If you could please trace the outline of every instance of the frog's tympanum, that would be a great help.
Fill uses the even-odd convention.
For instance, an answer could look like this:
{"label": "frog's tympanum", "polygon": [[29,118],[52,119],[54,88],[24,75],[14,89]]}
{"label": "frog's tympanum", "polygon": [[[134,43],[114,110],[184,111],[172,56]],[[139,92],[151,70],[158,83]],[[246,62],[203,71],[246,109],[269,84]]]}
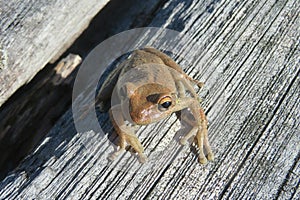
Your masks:
{"label": "frog's tympanum", "polygon": [[[111,106],[109,112],[112,123],[119,137],[119,149],[111,155],[111,159],[116,158],[121,152],[125,151],[126,144],[129,144],[138,154],[140,162],[146,162],[147,158],[144,153],[144,148],[135,133],[137,129],[140,125],[145,125],[156,122],[165,118],[175,112],[186,110],[188,114],[182,114],[181,119],[192,127],[188,133],[180,139],[181,144],[186,144],[188,139],[193,137],[199,150],[199,163],[205,163],[214,158],[211,148],[208,141],[207,128],[207,120],[203,110],[200,106],[199,98],[194,89],[193,83],[201,87],[203,83],[197,81],[188,76],[169,56],[151,47],[148,47],[143,49],[134,51],[130,57],[122,63],[111,73],[103,84],[97,96],[97,102],[102,104],[111,100]],[[204,147],[207,152],[207,158],[204,153]]]}

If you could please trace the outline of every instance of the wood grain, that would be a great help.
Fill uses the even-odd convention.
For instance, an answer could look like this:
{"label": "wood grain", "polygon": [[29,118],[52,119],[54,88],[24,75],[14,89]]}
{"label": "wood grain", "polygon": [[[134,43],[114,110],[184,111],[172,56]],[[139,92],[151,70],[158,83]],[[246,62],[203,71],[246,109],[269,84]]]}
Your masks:
{"label": "wood grain", "polygon": [[40,1],[38,2],[29,0],[19,1],[7,1],[1,0],[0,3],[0,34],[0,51],[6,53],[5,62],[1,61],[0,76],[0,106],[20,87],[27,82],[50,61],[55,61],[72,43],[88,25],[90,21],[109,0],[98,0],[88,1],[70,0],[64,1],[60,0],[50,1]]}
{"label": "wood grain", "polygon": [[[163,121],[141,128],[137,133],[146,149],[149,160],[146,164],[140,164],[132,153],[126,152],[113,162],[108,162],[107,157],[114,149],[113,136],[102,135],[91,130],[78,133],[75,128],[71,108],[58,122],[41,145],[12,173],[0,185],[0,197],[6,199],[54,198],[83,199],[204,199],[299,199],[300,149],[300,101],[300,68],[299,64],[300,50],[299,44],[300,34],[300,2],[296,0],[246,1],[179,1],[174,0],[161,4],[149,26],[158,26],[171,28],[190,35],[190,40],[180,49],[182,54],[194,59],[191,66],[185,66],[184,61],[178,57],[173,57],[190,75],[206,83],[204,89],[198,93],[203,99],[202,105],[206,111],[209,122],[209,138],[216,156],[215,161],[201,166],[197,161],[197,151],[194,145],[181,146],[176,139],[180,133],[180,124],[175,115]],[[104,132],[112,132],[107,114],[102,114],[98,118]],[[88,124],[90,119],[86,117],[81,122]],[[79,97],[78,101],[84,101],[84,97]]]}

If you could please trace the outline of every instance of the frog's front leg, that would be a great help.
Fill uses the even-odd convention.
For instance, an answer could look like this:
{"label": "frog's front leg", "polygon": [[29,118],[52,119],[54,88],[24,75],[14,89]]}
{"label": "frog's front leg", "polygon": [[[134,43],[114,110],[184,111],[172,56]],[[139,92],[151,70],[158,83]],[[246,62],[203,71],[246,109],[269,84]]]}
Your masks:
{"label": "frog's front leg", "polygon": [[110,159],[113,160],[125,151],[126,145],[126,143],[130,145],[138,154],[140,163],[144,163],[147,161],[147,157],[144,153],[144,149],[141,143],[135,134],[135,128],[127,124],[125,124],[125,120],[122,113],[121,107],[120,105],[116,105],[111,108],[109,112],[112,123],[119,137],[119,143],[120,149],[115,152],[111,153]]}
{"label": "frog's front leg", "polygon": [[[198,101],[197,98],[188,97],[184,97],[186,98],[183,98],[186,103],[189,102],[187,105],[180,105],[181,108],[188,107],[194,118],[194,119],[189,118],[187,112],[186,114],[182,113],[181,119],[190,125],[191,125],[192,128],[180,141],[181,144],[186,144],[188,139],[194,136],[195,136],[196,144],[199,149],[199,162],[203,164],[207,163],[207,160],[213,160],[214,158],[208,139],[207,128],[207,120],[205,114],[203,110],[200,106]],[[179,96],[184,96],[184,91],[179,91]],[[207,153],[207,159],[204,153],[204,148],[206,149]]]}
{"label": "frog's front leg", "polygon": [[[190,137],[195,136],[196,144],[199,149],[199,162],[203,164],[207,163],[207,160],[211,160],[210,161],[214,160],[214,154],[213,154],[208,140],[207,119],[203,110],[200,106],[192,106],[195,108],[192,108],[194,114],[195,120],[192,120],[186,117],[186,115],[183,116],[183,120],[192,126],[192,128],[187,135],[182,138],[181,138],[180,142],[181,144],[185,144]],[[207,158],[204,153],[204,148],[206,149],[207,153]]]}
{"label": "frog's front leg", "polygon": [[[205,114],[202,108],[200,108],[199,111],[201,122],[201,126],[199,126],[199,129],[196,136],[197,144],[197,145],[202,151],[200,151],[199,160],[200,163],[206,163],[208,158],[210,161],[214,160],[214,155],[212,152],[208,139],[208,135],[207,124],[208,122]],[[207,159],[206,158],[203,151],[203,150],[203,145],[207,152]]]}

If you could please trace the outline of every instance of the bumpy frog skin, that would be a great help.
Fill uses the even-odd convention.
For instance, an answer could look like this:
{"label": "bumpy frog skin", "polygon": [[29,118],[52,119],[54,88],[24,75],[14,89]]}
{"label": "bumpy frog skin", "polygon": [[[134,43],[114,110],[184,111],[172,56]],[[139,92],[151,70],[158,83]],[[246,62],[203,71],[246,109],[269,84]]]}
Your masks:
{"label": "bumpy frog skin", "polygon": [[[182,114],[180,118],[192,127],[190,131],[180,140],[180,144],[186,144],[188,139],[194,136],[199,152],[199,162],[203,164],[209,160],[213,160],[214,156],[208,141],[207,128],[207,120],[203,110],[200,106],[199,99],[192,84],[196,84],[200,87],[204,84],[191,78],[182,70],[178,64],[165,54],[151,47],[148,47],[141,50],[134,51],[131,56],[112,72],[102,86],[97,97],[97,103],[102,104],[111,100],[111,107],[109,111],[112,123],[119,137],[119,144],[120,148],[109,157],[113,160],[121,153],[125,151],[126,144],[129,144],[138,153],[140,162],[144,163],[147,159],[143,146],[135,134],[138,126],[145,125],[159,121],[167,117],[173,113],[188,108],[190,114]],[[207,158],[204,153],[204,147],[207,152]]]}

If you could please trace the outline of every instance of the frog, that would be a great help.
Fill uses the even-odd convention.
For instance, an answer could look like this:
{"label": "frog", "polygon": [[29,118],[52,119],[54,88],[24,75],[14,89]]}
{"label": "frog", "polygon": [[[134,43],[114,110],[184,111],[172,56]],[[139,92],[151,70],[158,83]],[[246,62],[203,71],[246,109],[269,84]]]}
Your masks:
{"label": "frog", "polygon": [[[199,163],[205,164],[209,161],[214,161],[214,156],[208,138],[208,121],[203,108],[200,105],[200,99],[196,93],[195,86],[202,88],[204,83],[194,79],[187,75],[183,70],[170,56],[155,48],[147,46],[133,51],[131,55],[110,73],[102,85],[96,97],[96,105],[99,105],[101,112],[109,112],[109,116],[113,126],[119,138],[118,147],[108,158],[113,161],[121,154],[126,151],[128,144],[137,153],[138,159],[141,163],[145,163],[148,159],[143,146],[136,134],[139,127],[154,123],[164,119],[174,113],[177,113],[183,110],[188,110],[188,114],[181,114],[181,119],[191,127],[187,134],[182,137],[179,142],[183,145],[187,144],[189,139],[193,137],[199,153],[198,158]],[[109,109],[102,109],[106,104],[110,101]],[[203,153],[205,148],[207,156]]]}

